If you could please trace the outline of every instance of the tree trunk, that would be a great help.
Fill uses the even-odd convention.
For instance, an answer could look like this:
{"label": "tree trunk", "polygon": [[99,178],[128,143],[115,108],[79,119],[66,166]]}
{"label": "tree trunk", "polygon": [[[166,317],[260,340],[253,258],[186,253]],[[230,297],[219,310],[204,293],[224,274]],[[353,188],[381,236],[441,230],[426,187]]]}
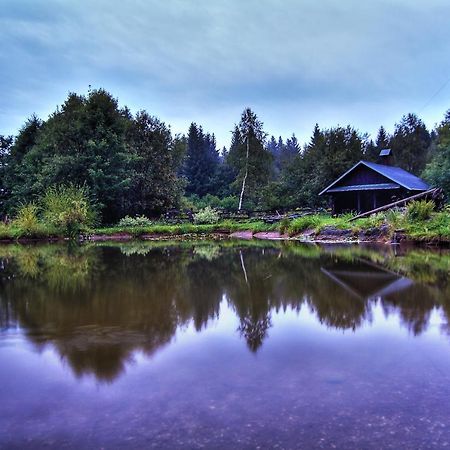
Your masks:
{"label": "tree trunk", "polygon": [[247,144],[246,159],[246,163],[245,172],[243,180],[242,185],[240,196],[238,211],[241,211],[242,207],[243,198],[246,184],[246,180],[248,175],[248,170],[249,150],[249,138],[247,135]]}

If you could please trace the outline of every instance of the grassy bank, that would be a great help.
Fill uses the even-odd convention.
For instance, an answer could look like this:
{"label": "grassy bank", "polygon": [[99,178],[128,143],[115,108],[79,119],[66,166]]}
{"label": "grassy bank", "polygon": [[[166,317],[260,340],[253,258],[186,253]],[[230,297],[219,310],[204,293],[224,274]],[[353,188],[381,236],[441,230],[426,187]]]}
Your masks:
{"label": "grassy bank", "polygon": [[[277,231],[284,235],[291,237],[303,237],[307,232],[309,240],[324,239],[328,236],[334,236],[336,240],[389,240],[398,232],[406,239],[417,241],[431,241],[450,242],[450,208],[437,212],[433,210],[433,204],[425,202],[416,202],[402,210],[392,210],[374,215],[367,218],[352,220],[353,215],[346,215],[335,217],[324,214],[308,215],[294,219],[285,218],[274,224],[269,224],[262,221],[234,221],[228,220],[210,224],[195,224],[191,223],[171,224],[160,222],[150,222],[144,225],[136,226],[118,226],[91,228],[85,227],[81,229],[80,233],[85,239],[96,238],[118,238],[165,237],[176,236],[226,234],[237,232],[249,231],[253,233]],[[34,223],[32,227],[23,225],[18,220],[8,224],[0,223],[0,240],[35,239],[39,240],[54,239],[61,239],[67,236],[66,229],[57,227],[40,222]]]}
{"label": "grassy bank", "polygon": [[450,242],[450,210],[447,208],[440,212],[433,211],[432,205],[426,205],[427,202],[418,202],[403,210],[391,210],[373,215],[367,218],[352,220],[352,215],[346,215],[338,217],[332,217],[328,215],[311,215],[292,220],[281,224],[282,230],[291,236],[303,233],[307,230],[316,235],[320,235],[331,229],[350,232],[355,238],[364,232],[381,230],[388,239],[393,237],[394,233],[399,232],[407,239],[415,241],[437,241]]}

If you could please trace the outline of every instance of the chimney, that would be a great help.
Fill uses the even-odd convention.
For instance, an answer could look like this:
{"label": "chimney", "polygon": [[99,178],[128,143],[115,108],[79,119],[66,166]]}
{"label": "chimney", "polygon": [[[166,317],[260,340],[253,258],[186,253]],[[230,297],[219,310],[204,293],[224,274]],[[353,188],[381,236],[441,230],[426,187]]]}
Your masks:
{"label": "chimney", "polygon": [[392,150],[390,149],[382,149],[379,154],[379,163],[383,165],[392,166],[393,164],[393,159]]}

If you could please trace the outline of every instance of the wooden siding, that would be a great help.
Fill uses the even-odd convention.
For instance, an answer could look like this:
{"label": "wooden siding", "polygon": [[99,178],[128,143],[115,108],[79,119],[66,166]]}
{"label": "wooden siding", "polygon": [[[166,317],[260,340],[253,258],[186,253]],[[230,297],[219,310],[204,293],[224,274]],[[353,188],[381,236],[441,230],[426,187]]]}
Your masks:
{"label": "wooden siding", "polygon": [[363,165],[360,165],[347,175],[334,186],[333,187],[347,186],[356,185],[379,184],[380,183],[392,183],[392,180],[389,179],[369,168]]}

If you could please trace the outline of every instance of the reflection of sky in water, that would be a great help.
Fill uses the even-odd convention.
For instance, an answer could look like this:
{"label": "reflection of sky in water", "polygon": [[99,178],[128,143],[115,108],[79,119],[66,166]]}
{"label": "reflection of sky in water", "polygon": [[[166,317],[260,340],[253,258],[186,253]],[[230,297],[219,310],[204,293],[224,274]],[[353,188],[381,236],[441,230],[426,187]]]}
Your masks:
{"label": "reflection of sky in water", "polygon": [[[332,283],[320,270],[323,265],[349,280],[348,273],[326,260],[308,267],[317,272],[326,294],[322,300],[320,290],[311,291],[317,298],[266,309],[256,302],[248,304],[237,301],[238,283],[243,283],[238,259],[237,269],[219,300],[219,310],[210,315],[199,327],[192,317],[177,324],[173,334],[149,352],[144,351],[146,340],[154,337],[143,334],[136,317],[113,320],[102,308],[119,308],[113,297],[98,306],[99,325],[94,336],[117,336],[111,330],[111,325],[137,335],[123,361],[124,369],[112,378],[102,378],[95,358],[104,359],[105,347],[100,347],[82,362],[95,369],[75,374],[72,361],[65,356],[78,341],[71,338],[73,334],[92,329],[96,317],[73,323],[68,335],[52,332],[53,311],[26,304],[25,310],[36,315],[28,316],[18,307],[17,312],[22,319],[0,332],[0,448],[151,448],[269,448],[277,445],[282,448],[441,448],[450,442],[448,419],[450,415],[450,338],[444,329],[448,319],[434,300],[423,298],[431,304],[426,326],[415,334],[405,323],[405,317],[413,317],[418,305],[402,314],[397,303],[412,301],[411,291],[404,290],[391,302],[379,298],[368,303],[363,319],[355,328],[332,326],[334,315],[360,313],[357,301],[365,305],[366,300],[347,297],[341,285]],[[244,306],[258,314],[267,313],[271,320],[258,351],[251,351],[240,329]],[[297,289],[295,270],[300,268],[293,256],[279,262],[277,254],[273,264],[288,264],[270,269],[278,278],[264,287],[275,300],[281,286],[291,283]],[[268,271],[256,261],[272,257],[266,253],[253,261],[249,252],[246,262],[251,286],[256,273]],[[84,304],[69,303],[66,309],[57,310],[60,317]],[[341,302],[338,310],[323,307],[334,302]],[[63,298],[45,299],[56,307]],[[29,318],[42,319],[43,331]],[[43,345],[37,345],[32,336],[43,339]],[[358,263],[352,269],[367,269]],[[427,295],[427,290],[419,290],[417,295]],[[153,324],[151,317],[141,327]],[[120,256],[115,262],[129,263]],[[255,286],[260,301],[260,286]],[[220,267],[220,260],[210,264]],[[253,272],[252,265],[262,269]],[[194,279],[197,273],[187,271]],[[187,290],[180,303],[187,299]]]}

